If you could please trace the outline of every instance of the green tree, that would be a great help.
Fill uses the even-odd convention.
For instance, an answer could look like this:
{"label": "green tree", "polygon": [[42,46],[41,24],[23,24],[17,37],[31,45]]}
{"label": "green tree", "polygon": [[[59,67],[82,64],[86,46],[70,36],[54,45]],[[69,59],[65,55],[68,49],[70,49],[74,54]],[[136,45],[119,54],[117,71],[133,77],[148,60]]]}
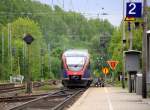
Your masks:
{"label": "green tree", "polygon": [[[96,59],[95,55],[100,55],[99,49],[103,47],[99,47],[99,40],[101,36],[105,33],[108,33],[108,35],[112,36],[114,29],[114,27],[106,20],[94,19],[90,20],[83,16],[82,14],[71,11],[67,12],[62,9],[58,6],[55,6],[53,11],[50,5],[43,4],[38,1],[26,0],[0,0],[0,9],[1,13],[0,21],[1,23],[0,28],[4,28],[0,31],[5,31],[5,55],[8,55],[8,42],[7,35],[8,37],[8,23],[11,23],[12,41],[13,39],[12,46],[13,47],[17,49],[16,54],[12,59],[15,64],[14,63],[15,68],[17,66],[17,62],[16,59],[20,58],[21,72],[21,73],[24,71],[23,66],[24,63],[22,59],[23,59],[22,50],[23,46],[23,42],[22,40],[23,34],[27,33],[31,33],[35,39],[35,40],[32,45],[33,54],[31,60],[32,60],[34,69],[33,70],[32,69],[34,78],[37,79],[40,75],[40,48],[44,48],[46,52],[44,56],[45,60],[44,68],[46,76],[48,76],[49,75],[48,64],[49,57],[46,57],[50,54],[47,51],[47,45],[50,44],[50,48],[52,60],[54,63],[53,65],[58,67],[52,67],[52,76],[56,77],[60,75],[53,75],[54,74],[58,74],[58,71],[56,71],[56,68],[59,68],[59,62],[60,58],[59,57],[62,51],[69,48],[84,48],[89,49],[92,57],[90,58]],[[8,64],[10,60],[8,56],[5,56],[5,59],[7,62],[4,67]],[[16,68],[13,71],[17,71],[15,72],[18,73],[18,69]],[[8,68],[9,72],[8,73],[11,71]],[[1,41],[0,44],[2,44]],[[1,50],[0,53],[2,53]],[[19,19],[17,18],[20,17]]]}
{"label": "green tree", "polygon": [[[40,45],[44,42],[41,42],[42,36],[42,34],[38,25],[38,24],[28,18],[18,18],[18,19],[10,24],[9,25],[10,31],[8,28],[8,25],[7,27],[3,27],[2,32],[4,32],[5,40],[5,55],[9,55],[4,59],[7,61],[5,65],[9,65],[7,69],[10,71],[6,74],[19,74],[14,72],[18,72],[18,58],[20,59],[19,62],[20,66],[21,66],[21,74],[26,74],[24,70],[23,72],[23,67],[21,65],[24,62],[23,60],[27,59],[27,45],[24,43],[23,38],[24,37],[26,33],[30,33],[34,38],[35,39],[32,44],[31,46],[32,50],[31,59],[31,64],[33,65],[30,65],[32,69],[31,68],[31,73],[32,71],[34,77],[36,77],[39,72],[39,61],[40,49]],[[11,62],[12,60],[12,65],[14,65],[12,69],[13,69],[13,73],[9,73],[11,72],[10,70]],[[7,45],[11,45],[8,51]],[[15,49],[15,53],[11,50]],[[23,53],[23,47],[25,51]],[[9,35],[8,33],[8,29],[9,30]],[[8,40],[8,38],[10,39],[12,40]],[[27,62],[26,60],[25,62]]]}

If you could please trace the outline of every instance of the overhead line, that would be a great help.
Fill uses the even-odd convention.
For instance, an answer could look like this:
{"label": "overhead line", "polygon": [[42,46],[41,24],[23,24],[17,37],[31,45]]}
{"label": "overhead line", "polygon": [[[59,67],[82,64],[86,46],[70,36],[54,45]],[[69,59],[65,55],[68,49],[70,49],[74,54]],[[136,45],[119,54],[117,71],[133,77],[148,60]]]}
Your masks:
{"label": "overhead line", "polygon": [[[38,14],[42,14],[40,15],[45,14],[49,14],[54,15],[52,14],[57,15],[61,15],[61,13],[57,14],[59,13],[44,12],[2,12],[1,10],[0,14],[3,15],[15,15],[19,14],[22,15],[27,15]],[[85,15],[117,15],[115,14],[109,14],[105,13],[107,14],[103,13],[99,14],[100,13],[95,13],[81,12],[75,12],[73,13],[77,13]],[[67,11],[65,14],[69,14],[71,13],[67,13]],[[62,13],[63,14],[65,13]],[[118,12],[118,14],[119,14],[119,13]]]}

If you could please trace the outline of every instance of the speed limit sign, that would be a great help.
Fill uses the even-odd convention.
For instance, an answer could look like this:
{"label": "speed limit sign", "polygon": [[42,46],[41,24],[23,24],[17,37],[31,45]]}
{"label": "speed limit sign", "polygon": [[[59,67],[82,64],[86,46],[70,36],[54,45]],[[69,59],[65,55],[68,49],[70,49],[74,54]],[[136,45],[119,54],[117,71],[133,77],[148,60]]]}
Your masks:
{"label": "speed limit sign", "polygon": [[140,2],[127,2],[126,7],[126,17],[130,17],[128,18],[132,17],[137,18],[141,17],[142,13],[141,15],[142,11],[142,3]]}

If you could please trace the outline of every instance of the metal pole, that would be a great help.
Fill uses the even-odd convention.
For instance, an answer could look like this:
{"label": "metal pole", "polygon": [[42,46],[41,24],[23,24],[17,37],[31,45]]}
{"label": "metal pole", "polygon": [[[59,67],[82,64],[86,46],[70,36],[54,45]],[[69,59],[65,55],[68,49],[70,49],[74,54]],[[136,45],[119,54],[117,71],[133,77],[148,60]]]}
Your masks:
{"label": "metal pole", "polygon": [[[125,28],[124,15],[124,6],[125,4],[124,0],[123,1],[123,19],[122,23],[123,21],[122,30],[123,38],[122,36],[123,40],[122,38],[123,41],[122,42],[122,53],[124,51],[125,43],[126,43],[125,32]],[[125,63],[124,52],[123,54],[123,61],[122,65],[123,63],[122,73],[122,77],[121,81],[122,85],[122,88],[125,88],[124,80],[125,74]]]}
{"label": "metal pole", "polygon": [[129,47],[130,45],[129,50],[132,50],[133,46],[133,42],[132,31],[132,26],[131,25],[132,25],[130,21],[130,28],[129,34],[130,38],[130,42]]}
{"label": "metal pole", "polygon": [[[65,10],[64,7],[65,9],[65,4],[64,0],[63,1],[63,10]],[[63,21],[65,18],[65,13],[63,13]]]}
{"label": "metal pole", "polygon": [[65,11],[64,6],[65,8],[64,0],[63,1],[63,8]]}
{"label": "metal pole", "polygon": [[2,64],[4,64],[4,32],[2,32]]}
{"label": "metal pole", "polygon": [[52,10],[54,10],[54,7],[53,0],[51,1],[52,5]]}
{"label": "metal pole", "polygon": [[18,57],[18,64],[19,76],[20,74],[20,57]]}
{"label": "metal pole", "polygon": [[[26,81],[25,68],[25,43],[22,39],[22,65],[23,63],[22,68],[22,74],[24,77],[25,81]],[[24,29],[23,27],[23,31],[24,33]],[[25,36],[25,35],[26,34],[22,35]]]}
{"label": "metal pole", "polygon": [[132,93],[132,82],[131,77],[131,73],[129,71],[128,79],[129,77],[128,81],[129,79],[128,85],[129,85],[128,89],[129,87],[129,93]]}
{"label": "metal pole", "polygon": [[26,88],[26,92],[30,94],[31,92],[32,94],[32,79],[31,68],[30,70],[31,66],[30,68],[31,64],[30,66],[30,60],[31,54],[30,56],[31,52],[31,46],[30,46],[34,39],[30,34],[26,34],[24,38],[22,39],[26,42],[28,49],[28,66],[27,79]]}
{"label": "metal pole", "polygon": [[31,46],[30,45],[26,45],[28,46],[28,71],[27,75],[28,73],[27,80],[27,87],[26,85],[27,89],[26,88],[27,91],[26,92],[30,94],[31,92],[32,94],[32,84],[31,77],[30,64],[30,58]]}
{"label": "metal pole", "polygon": [[146,81],[147,67],[147,33],[146,35],[147,27],[147,14],[146,10],[147,4],[147,0],[144,0],[143,3],[143,21],[144,19],[143,26],[143,36],[142,43],[143,41],[142,50],[142,57],[143,61],[142,62],[143,75],[142,79],[143,77],[142,84],[142,97],[145,98],[147,97],[147,92]]}
{"label": "metal pole", "polygon": [[43,60],[43,56],[44,52],[43,54],[44,51],[42,47],[41,49],[41,53],[40,57],[41,63],[41,80],[42,82],[44,77],[43,76],[43,70],[44,66],[43,68],[44,65]]}
{"label": "metal pole", "polygon": [[9,27],[10,27],[8,23],[8,57],[11,57],[9,56],[10,52],[9,54],[10,46],[10,40],[9,36],[10,38]]}
{"label": "metal pole", "polygon": [[[8,24],[8,56],[10,59],[10,24]],[[10,62],[9,64],[9,69],[10,67]],[[8,61],[9,63],[9,58]]]}
{"label": "metal pole", "polygon": [[12,74],[12,53],[11,40],[11,24],[8,24],[8,57],[10,58],[9,62],[10,61],[9,63],[10,67],[10,74]]}
{"label": "metal pole", "polygon": [[26,56],[26,45],[24,41],[23,44],[23,51],[22,49],[23,57],[23,74],[25,77],[25,81],[27,77],[27,71],[26,70],[27,66],[26,61],[27,57]]}
{"label": "metal pole", "polygon": [[[123,36],[123,41],[126,40],[125,35],[125,24],[124,19],[125,15],[124,17],[125,12],[124,14],[125,9],[124,11],[125,4],[124,0],[123,1],[123,24],[122,28]],[[125,45],[122,46],[124,47]],[[124,42],[122,43],[124,44]]]}
{"label": "metal pole", "polygon": [[11,70],[11,74],[13,74],[12,71],[13,73],[13,69],[12,58],[12,37],[11,28],[11,24],[10,26],[10,60],[11,68],[10,66]]}
{"label": "metal pole", "polygon": [[51,75],[51,63],[50,54],[51,56],[50,51],[50,44],[49,42],[48,47],[49,59],[49,72]]}
{"label": "metal pole", "polygon": [[[129,50],[132,50],[133,46],[133,42],[132,31],[132,22],[129,22],[130,26],[129,24],[130,27],[128,28],[130,28],[129,33],[129,39],[130,41],[129,46]],[[131,3],[133,0],[130,0]]]}

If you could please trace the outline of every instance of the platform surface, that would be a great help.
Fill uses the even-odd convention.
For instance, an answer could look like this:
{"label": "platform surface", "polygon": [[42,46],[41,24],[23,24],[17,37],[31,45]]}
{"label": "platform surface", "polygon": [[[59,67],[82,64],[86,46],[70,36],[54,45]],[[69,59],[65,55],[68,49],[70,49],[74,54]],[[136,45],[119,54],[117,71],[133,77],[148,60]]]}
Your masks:
{"label": "platform surface", "polygon": [[150,110],[150,100],[148,99],[142,99],[142,97],[133,93],[127,93],[129,92],[125,89],[123,90],[122,88],[116,87],[111,87],[97,88],[91,87],[93,88],[89,88],[68,110]]}

